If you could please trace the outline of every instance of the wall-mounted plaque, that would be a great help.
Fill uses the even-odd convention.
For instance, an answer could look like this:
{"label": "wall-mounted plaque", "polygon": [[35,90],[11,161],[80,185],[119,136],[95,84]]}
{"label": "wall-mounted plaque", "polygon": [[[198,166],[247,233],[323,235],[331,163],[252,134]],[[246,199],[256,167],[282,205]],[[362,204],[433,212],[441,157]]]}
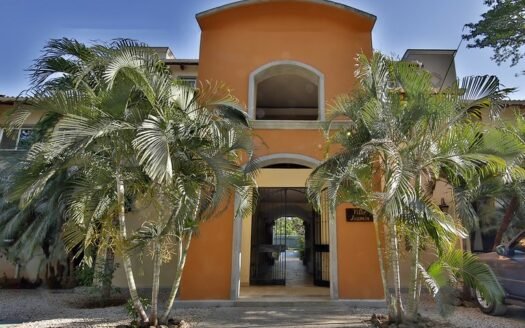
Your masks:
{"label": "wall-mounted plaque", "polygon": [[346,221],[349,222],[372,222],[373,220],[373,215],[369,212],[365,210],[357,208],[347,208],[346,211]]}

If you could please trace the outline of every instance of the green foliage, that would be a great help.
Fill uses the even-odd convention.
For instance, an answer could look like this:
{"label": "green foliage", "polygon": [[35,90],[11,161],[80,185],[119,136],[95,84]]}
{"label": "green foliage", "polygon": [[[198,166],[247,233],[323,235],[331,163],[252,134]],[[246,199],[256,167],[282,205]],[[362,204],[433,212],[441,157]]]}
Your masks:
{"label": "green foliage", "polygon": [[300,236],[304,236],[304,221],[297,217],[290,217],[284,218],[285,217],[275,220],[275,232],[277,235]]}
{"label": "green foliage", "polygon": [[511,60],[511,66],[515,66],[525,55],[525,0],[485,0],[485,5],[489,6],[489,10],[482,15],[482,19],[476,23],[471,23],[464,25],[469,29],[469,33],[463,36],[464,40],[472,41],[468,45],[469,48],[483,48],[488,47],[494,49],[494,54],[492,58],[499,64],[508,60]]}
{"label": "green foliage", "polygon": [[[8,194],[18,206],[14,213],[24,213],[24,220],[13,220],[9,217],[2,233],[16,233],[24,236],[30,232],[25,223],[29,221],[37,225],[51,225],[55,230],[53,237],[88,265],[92,265],[95,250],[110,248],[122,257],[128,281],[133,280],[130,261],[126,261],[133,252],[146,253],[153,247],[155,259],[176,256],[181,271],[183,266],[185,254],[193,233],[198,229],[199,224],[221,210],[221,206],[231,194],[252,186],[251,141],[247,117],[227,88],[219,83],[204,82],[196,89],[179,83],[155,52],[142,43],[124,39],[87,46],[75,40],[64,38],[50,41],[30,70],[33,83],[28,103],[19,107],[9,115],[9,129],[20,127],[31,112],[40,111],[44,113],[38,125],[42,139],[31,147]],[[140,206],[154,214],[138,231],[125,232],[126,211],[136,210]],[[60,208],[51,213],[58,217],[45,216],[42,220],[33,221],[28,213],[41,200],[53,196]],[[130,293],[137,311],[145,323],[148,319],[132,287]],[[242,200],[238,211],[246,211],[251,202]],[[156,268],[153,287],[158,286],[160,268]],[[243,170],[240,164],[248,159],[248,170]],[[31,245],[32,240],[21,239],[20,244]],[[174,280],[179,279],[181,272],[176,272]],[[157,304],[154,294],[151,303]]]}
{"label": "green foliage", "polygon": [[89,267],[85,265],[75,270],[75,278],[79,286],[93,286],[93,282],[95,273],[95,271],[94,267]]}
{"label": "green foliage", "polygon": [[[333,131],[328,123],[326,136],[332,144],[340,145],[340,151],[329,157],[313,171],[307,182],[308,198],[322,211],[326,200],[331,209],[341,203],[349,202],[374,214],[383,282],[392,320],[399,322],[405,317],[416,319],[420,286],[422,274],[420,252],[432,246],[438,256],[445,256],[446,250],[468,234],[458,216],[442,212],[432,196],[438,182],[458,185],[484,177],[507,174],[508,164],[525,153],[525,143],[509,134],[500,131],[478,119],[485,112],[496,118],[507,90],[500,88],[498,79],[493,76],[469,77],[445,90],[436,91],[432,85],[430,73],[409,63],[396,61],[375,52],[371,59],[360,54],[355,74],[359,84],[353,93],[338,98],[331,109],[331,122],[346,119],[342,127]],[[401,240],[406,240],[412,272],[408,277],[409,289],[408,306],[404,309],[401,292],[400,261],[402,250],[399,246]],[[386,227],[384,247],[379,237],[382,227]],[[487,284],[498,282],[487,278],[479,282]],[[456,211],[463,211],[461,205],[457,204]],[[386,286],[389,280],[393,286]],[[393,277],[387,279],[387,273]]]}
{"label": "green foliage", "polygon": [[453,309],[453,295],[451,295],[455,289],[450,287],[458,287],[460,282],[471,288],[479,290],[485,299],[493,301],[500,304],[503,302],[504,292],[491,268],[486,264],[480,261],[477,256],[469,252],[464,252],[461,250],[450,246],[438,259],[429,265],[426,269],[420,264],[418,268],[427,287],[432,296],[436,299],[441,315],[448,315]]}
{"label": "green foliage", "polygon": [[[139,315],[135,309],[134,304],[132,299],[128,299],[128,300],[125,306],[126,312],[128,316],[135,324],[138,328],[138,325],[136,325],[138,318],[139,320]],[[140,301],[143,305],[145,310],[146,310],[151,306],[151,302],[149,298],[140,297]]]}
{"label": "green foliage", "polygon": [[299,256],[300,260],[304,260],[305,254],[305,239],[303,234],[299,239],[299,246],[298,248],[299,252]]}
{"label": "green foliage", "polygon": [[[507,120],[496,120],[491,124],[496,128],[485,134],[491,137],[492,142],[499,143],[503,140],[507,140],[498,147],[495,143],[492,147],[498,150],[495,154],[505,159],[507,168],[499,173],[485,174],[458,181],[453,184],[456,203],[456,214],[469,230],[479,227],[484,235],[495,235],[497,231],[503,228],[502,223],[508,209],[516,208],[511,215],[510,225],[503,234],[505,240],[511,238],[525,227],[524,213],[525,209],[523,202],[525,198],[525,165],[523,161],[523,153],[517,145],[525,146],[525,121],[521,113],[516,112],[513,119]],[[492,245],[484,245],[487,249],[492,249]]]}
{"label": "green foliage", "polygon": [[112,281],[114,276],[114,272],[118,269],[119,265],[118,263],[113,264],[112,268],[108,271],[105,267],[105,263],[100,263],[100,265],[95,265],[89,266],[85,264],[77,268],[74,273],[76,282],[80,286],[92,287],[96,287],[94,290],[95,292],[100,293],[102,288],[107,285],[111,286]]}

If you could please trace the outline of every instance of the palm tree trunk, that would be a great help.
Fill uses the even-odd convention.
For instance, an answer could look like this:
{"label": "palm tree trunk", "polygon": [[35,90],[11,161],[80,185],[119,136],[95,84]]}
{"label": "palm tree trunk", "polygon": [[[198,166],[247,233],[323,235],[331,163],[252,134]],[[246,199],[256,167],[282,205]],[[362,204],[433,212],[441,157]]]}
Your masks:
{"label": "palm tree trunk", "polygon": [[101,280],[101,295],[102,299],[109,299],[111,296],[112,285],[112,281],[114,269],[114,252],[111,247],[107,247],[103,265],[103,270]]}
{"label": "palm tree trunk", "polygon": [[[388,296],[388,285],[386,277],[386,269],[384,261],[384,251],[383,249],[379,226],[380,223],[378,218],[374,214],[373,221],[374,227],[375,229],[377,249],[381,276],[383,287],[383,291],[386,302],[389,309],[390,305],[390,299]],[[381,230],[384,231],[384,229]]]}
{"label": "palm tree trunk", "polygon": [[400,324],[403,320],[403,304],[401,292],[400,264],[399,261],[399,251],[397,231],[396,223],[391,221],[390,226],[391,260],[394,288],[394,309],[395,309],[393,321]]}
{"label": "palm tree trunk", "polygon": [[518,206],[518,199],[515,195],[514,198],[513,196],[509,205],[506,209],[505,213],[499,228],[496,234],[496,235],[493,246],[493,251],[495,251],[497,246],[501,243],[504,232],[505,233],[509,226],[511,222],[514,213]]}
{"label": "palm tree trunk", "polygon": [[[123,266],[125,273],[131,298],[133,302],[135,309],[143,322],[148,322],[149,320],[138,294],[134,277],[132,270],[132,265],[131,260],[128,254],[124,251],[122,254]],[[118,173],[116,178],[117,188],[117,192],[118,214],[119,225],[121,237],[123,241],[126,241],[127,237],[125,217],[124,184],[123,181]]]}
{"label": "palm tree trunk", "polygon": [[[187,254],[191,240],[192,235],[192,231],[185,228],[184,220],[178,222],[179,225],[178,230],[180,234],[178,249],[178,258],[175,276],[170,294],[165,311],[161,318],[161,323],[166,323],[169,315],[173,306],[177,293],[179,289],[182,276],[182,272],[185,264]],[[198,222],[198,217],[200,209],[201,197],[201,192],[198,192],[196,199],[193,216],[191,219]],[[181,207],[176,212],[180,211]],[[183,206],[182,203],[178,205]]]}
{"label": "palm tree trunk", "polygon": [[153,278],[152,295],[150,322],[150,325],[157,326],[158,324],[158,297],[160,281],[161,261],[162,260],[161,255],[161,247],[159,241],[155,241],[154,248]]}
{"label": "palm tree trunk", "polygon": [[418,268],[419,258],[419,236],[416,232],[412,245],[412,259],[411,268],[412,272],[410,284],[409,289],[409,295],[407,313],[408,311],[408,318],[413,321],[417,318],[418,309],[419,291],[419,272]]}
{"label": "palm tree trunk", "polygon": [[192,235],[192,231],[189,231],[186,236],[182,236],[180,243],[179,241],[178,261],[176,269],[175,277],[165,311],[161,318],[161,323],[166,323],[169,315],[172,309],[176,296],[179,289],[183,270],[185,263]]}

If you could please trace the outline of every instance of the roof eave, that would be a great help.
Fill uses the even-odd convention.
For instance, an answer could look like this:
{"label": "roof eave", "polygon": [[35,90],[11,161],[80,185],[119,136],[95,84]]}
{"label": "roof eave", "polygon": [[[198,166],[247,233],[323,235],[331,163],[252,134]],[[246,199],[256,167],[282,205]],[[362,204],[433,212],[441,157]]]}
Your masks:
{"label": "roof eave", "polygon": [[455,49],[415,49],[411,48],[413,49],[407,49],[401,59],[402,60],[406,59],[410,52],[412,54],[419,52],[421,54],[426,54],[424,53],[433,54],[437,54],[435,53],[451,55],[455,54],[457,50]]}
{"label": "roof eave", "polygon": [[[196,14],[196,18],[200,27],[200,19],[220,12],[238,7],[259,3],[269,2],[272,0],[242,0],[209,9]],[[372,21],[372,29],[377,19],[377,16],[350,6],[344,4],[329,0],[301,0],[299,1],[321,4],[328,5],[337,8],[352,12],[364,17]]]}
{"label": "roof eave", "polygon": [[199,60],[197,59],[165,59],[164,62],[167,65],[199,65]]}

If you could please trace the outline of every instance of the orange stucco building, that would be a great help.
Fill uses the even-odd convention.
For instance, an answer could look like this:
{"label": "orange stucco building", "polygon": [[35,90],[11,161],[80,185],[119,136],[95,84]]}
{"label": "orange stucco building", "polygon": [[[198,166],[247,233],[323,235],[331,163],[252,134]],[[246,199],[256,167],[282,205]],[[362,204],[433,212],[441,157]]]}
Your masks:
{"label": "orange stucco building", "polygon": [[[261,167],[257,180],[258,204],[249,217],[235,217],[239,195],[233,195],[224,210],[202,225],[192,241],[182,279],[180,300],[229,300],[267,296],[322,297],[328,299],[380,301],[384,299],[373,222],[357,222],[347,217],[353,206],[346,203],[318,214],[306,200],[305,185],[308,175],[326,156],[325,139],[322,129],[330,103],[339,95],[350,92],[355,86],[355,58],[358,53],[372,54],[372,30],[377,17],[351,7],[327,0],[244,0],[202,12],[196,18],[201,29],[200,59],[177,59],[168,48],[155,48],[175,76],[190,83],[198,81],[219,81],[227,85],[245,107],[253,128],[255,151]],[[433,73],[438,84],[445,80],[451,83],[455,80],[454,50],[409,50],[402,59],[421,62]],[[0,128],[0,150],[18,151],[24,136],[39,119],[33,115],[14,140],[7,139]],[[144,258],[142,268],[135,273],[138,287],[150,287],[152,265]],[[174,263],[167,263],[161,273],[161,287],[170,287]],[[120,267],[114,277],[114,285],[126,287],[126,280]],[[0,110],[11,107],[14,100],[0,97]],[[0,273],[14,271],[4,259],[0,258]],[[38,270],[26,265],[24,274],[31,279]],[[140,225],[140,220],[135,220],[131,211],[129,225]],[[286,228],[294,224],[297,228],[291,235]]]}
{"label": "orange stucco building", "polygon": [[[266,240],[257,244],[254,240],[258,232],[254,222],[256,215],[272,217],[264,219],[274,226],[279,215],[286,217],[297,216],[305,221],[305,226],[315,224],[303,213],[308,205],[298,200],[307,175],[323,157],[325,140],[321,130],[327,104],[338,95],[349,92],[354,86],[355,57],[359,53],[372,54],[371,32],[377,17],[353,8],[329,1],[241,1],[197,14],[197,20],[202,32],[197,73],[198,79],[224,82],[246,108],[254,126],[256,153],[262,164],[261,177],[258,181],[259,188],[268,188],[271,206],[286,206],[279,193],[295,199],[296,209],[289,205],[286,211],[268,210],[262,214],[255,213],[252,218],[234,218],[234,199],[227,210],[202,226],[198,237],[192,241],[182,282],[181,299],[234,299],[243,295],[243,289],[249,286],[274,284],[287,286],[286,272],[280,276],[253,278],[258,274],[264,277],[263,255],[257,253],[259,249],[277,245]],[[319,218],[317,245],[304,245],[310,249],[312,271],[323,271],[313,286],[320,285],[334,299],[383,299],[373,225],[369,222],[345,222],[346,205],[333,211],[333,222],[326,218]],[[281,255],[271,266],[275,269],[285,256]],[[314,243],[316,238],[307,236],[304,243]],[[307,277],[304,285],[312,286]]]}

